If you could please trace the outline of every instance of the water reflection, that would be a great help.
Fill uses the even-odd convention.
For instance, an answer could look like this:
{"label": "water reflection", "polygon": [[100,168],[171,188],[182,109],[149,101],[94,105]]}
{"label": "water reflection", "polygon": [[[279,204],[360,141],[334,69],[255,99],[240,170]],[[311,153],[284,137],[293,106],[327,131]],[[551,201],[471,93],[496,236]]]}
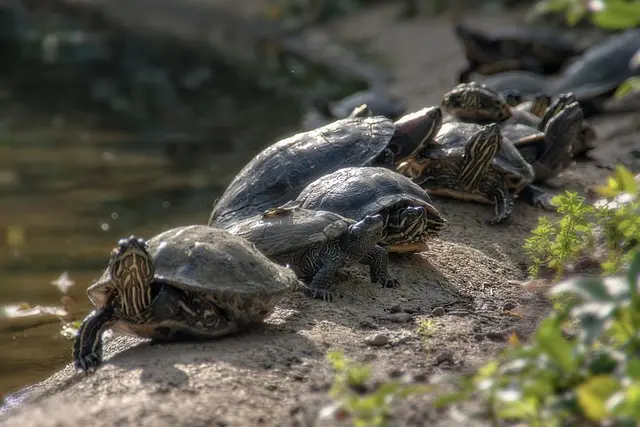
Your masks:
{"label": "water reflection", "polygon": [[[66,271],[76,284],[68,292],[75,301],[72,312],[77,320],[91,309],[84,290],[101,275],[113,246],[121,236],[133,234],[148,237],[170,227],[207,221],[213,200],[248,159],[266,144],[294,128],[297,117],[287,105],[273,105],[273,100],[251,101],[251,106],[244,109],[239,119],[245,126],[211,135],[211,145],[194,143],[168,150],[167,144],[125,135],[74,128],[64,132],[48,129],[37,131],[31,125],[0,135],[0,194],[1,200],[0,229],[3,233],[0,248],[0,305],[26,302],[32,305],[61,305],[62,292],[50,283]],[[70,360],[70,343],[59,334],[61,324],[54,322],[24,329],[0,322],[0,396],[44,378]],[[213,141],[230,141],[224,145]]]}

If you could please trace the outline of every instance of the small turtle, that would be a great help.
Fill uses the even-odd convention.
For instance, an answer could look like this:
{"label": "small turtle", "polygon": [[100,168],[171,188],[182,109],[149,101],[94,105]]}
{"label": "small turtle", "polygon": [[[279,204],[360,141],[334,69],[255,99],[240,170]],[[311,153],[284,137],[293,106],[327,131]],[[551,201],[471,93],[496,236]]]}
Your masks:
{"label": "small turtle", "polygon": [[329,102],[320,98],[314,99],[314,108],[307,112],[303,118],[303,126],[304,130],[308,130],[323,126],[332,121],[349,117],[353,117],[352,113],[355,109],[364,104],[369,108],[368,115],[378,116],[379,115],[395,120],[399,118],[406,113],[407,107],[406,101],[389,93],[385,90],[380,88],[375,88],[367,90],[356,92],[336,102]]}
{"label": "small turtle", "polygon": [[399,283],[387,273],[388,253],[378,244],[383,236],[384,221],[381,215],[366,216],[359,222],[331,212],[302,209],[299,202],[292,201],[277,208],[272,208],[261,214],[237,222],[228,229],[230,233],[238,235],[255,244],[260,251],[277,263],[290,266],[300,278],[308,282],[308,288],[313,298],[331,300],[331,282],[336,272],[347,264],[358,262],[370,266],[370,275],[372,283],[379,282],[384,287],[394,287]]}
{"label": "small turtle", "polygon": [[[492,225],[504,222],[513,212],[513,195],[521,191],[535,179],[533,167],[525,161],[513,144],[502,136],[500,125],[493,123],[483,126],[471,123],[450,123],[443,125],[437,140],[425,146],[422,152],[400,164],[397,169],[400,173],[411,178],[431,194],[494,205],[496,216],[487,222]],[[472,130],[475,125],[477,130]]]}
{"label": "small turtle", "polygon": [[[512,108],[499,93],[483,84],[473,82],[458,85],[453,89],[443,95],[441,106],[443,111],[449,113],[452,117],[446,118],[444,122],[457,121],[470,121],[479,123],[492,122],[500,122],[503,128],[517,124],[524,125],[520,129],[530,133],[536,131],[529,128],[534,128],[543,133],[550,118],[567,105],[577,101],[572,93],[560,94],[550,106],[548,95],[540,93],[531,104],[521,104]],[[594,147],[597,137],[592,126],[581,118],[579,122],[581,127],[575,140],[571,142],[573,157],[583,154]],[[540,111],[544,111],[543,117],[539,117]],[[519,147],[517,139],[511,139]]]}
{"label": "small turtle", "polygon": [[308,185],[296,199],[303,208],[335,212],[348,218],[359,219],[378,214],[382,215],[384,222],[384,233],[379,244],[390,252],[413,252],[426,250],[425,240],[432,235],[437,235],[446,221],[432,203],[428,193],[408,178],[389,169],[376,167],[351,167],[341,169],[318,179]]}
{"label": "small turtle", "polygon": [[153,237],[147,241],[133,236],[119,241],[118,247],[113,250],[107,268],[100,279],[87,289],[88,297],[97,309],[84,319],[74,343],[73,356],[75,367],[86,371],[98,366],[102,360],[102,332],[110,327],[130,335],[163,340],[178,340],[184,338],[213,338],[230,334],[262,320],[269,315],[285,293],[299,284],[294,272],[271,261],[246,240],[221,230],[201,225],[194,225],[170,229]]}
{"label": "small turtle", "polygon": [[392,168],[396,162],[410,155],[436,134],[442,121],[442,114],[439,107],[433,106],[408,114],[395,122],[383,116],[365,117],[355,117],[339,120],[314,130],[300,133],[271,145],[255,156],[237,175],[214,206],[209,221],[209,225],[224,228],[239,220],[259,214],[274,206],[279,206],[296,198],[304,187],[317,178],[345,167],[353,166],[382,165]]}
{"label": "small turtle", "polygon": [[510,91],[519,91],[524,94],[547,92],[553,96],[571,92],[581,104],[586,118],[587,117],[606,111],[605,101],[612,95],[620,84],[635,74],[628,64],[640,47],[640,29],[630,29],[610,36],[602,42],[587,50],[558,76],[553,78],[522,72],[512,72],[496,75],[483,81],[484,84],[499,92]]}
{"label": "small turtle", "polygon": [[518,108],[510,106],[506,99],[496,91],[483,84],[475,82],[460,83],[444,94],[440,105],[442,112],[447,113],[457,120],[480,122],[504,122],[508,121],[532,124],[536,122],[537,116],[532,112],[548,108],[549,98],[544,92],[537,95],[534,104]]}
{"label": "small turtle", "polygon": [[462,45],[469,65],[459,73],[459,83],[468,82],[470,76],[473,72],[488,75],[508,70],[525,70],[543,74],[549,74],[557,72],[573,57],[580,55],[585,50],[578,46],[567,34],[550,28],[537,27],[503,27],[491,34],[474,29],[460,23],[455,26],[455,33]]}

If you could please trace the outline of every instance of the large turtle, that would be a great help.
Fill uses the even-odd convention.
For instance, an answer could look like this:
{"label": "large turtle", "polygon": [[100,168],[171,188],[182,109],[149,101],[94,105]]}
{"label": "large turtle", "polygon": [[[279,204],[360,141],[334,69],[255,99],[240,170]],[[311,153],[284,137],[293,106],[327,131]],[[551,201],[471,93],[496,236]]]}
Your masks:
{"label": "large turtle", "polygon": [[459,73],[459,83],[468,82],[471,73],[476,72],[482,74],[489,75],[508,70],[526,70],[542,74],[551,74],[561,69],[571,58],[581,54],[584,50],[569,35],[557,30],[541,27],[503,27],[491,33],[481,31],[459,23],[455,25],[455,34],[461,43],[469,65]]}
{"label": "large turtle", "polygon": [[440,108],[435,105],[407,115],[395,122],[383,116],[365,117],[355,117],[339,120],[314,130],[297,134],[271,145],[255,156],[234,178],[221,197],[214,205],[208,225],[224,228],[239,220],[259,214],[272,207],[281,205],[296,198],[302,189],[317,178],[341,168],[350,166],[383,165],[392,168],[395,162],[408,156],[436,134],[442,119]]}
{"label": "large turtle", "polygon": [[634,71],[628,65],[632,57],[640,48],[640,29],[631,29],[609,36],[602,42],[587,50],[558,76],[552,78],[522,71],[514,71],[497,74],[484,80],[484,84],[502,93],[518,91],[530,95],[543,92],[555,96],[565,93],[572,92],[581,104],[586,117],[606,111],[605,101],[613,94],[619,85],[633,75]]}
{"label": "large turtle", "polygon": [[332,121],[349,117],[355,109],[362,105],[367,105],[370,115],[375,116],[384,116],[394,120],[399,118],[407,111],[407,104],[405,100],[391,94],[383,88],[373,88],[356,92],[338,101],[331,102],[321,98],[314,99],[313,108],[305,113],[302,121],[304,130],[310,130],[324,125]]}
{"label": "large turtle", "polygon": [[[508,136],[516,145],[518,149],[530,147],[531,137],[537,142],[544,141],[542,133],[546,132],[550,119],[567,106],[577,101],[572,93],[560,94],[549,106],[549,97],[545,94],[539,94],[531,104],[522,103],[514,107],[510,106],[503,96],[496,91],[481,83],[471,82],[458,85],[443,95],[441,103],[441,109],[450,115],[443,121],[467,121],[479,123],[494,122],[500,122],[503,131],[508,130]],[[580,127],[575,140],[571,142],[571,156],[578,156],[585,153],[594,147],[597,136],[592,126],[583,120],[585,113],[581,112],[580,118],[575,118],[571,123],[579,123]],[[521,140],[527,144],[520,144]]]}
{"label": "large turtle", "polygon": [[73,355],[75,366],[85,371],[98,366],[102,360],[102,332],[110,327],[126,334],[162,340],[176,340],[186,338],[213,338],[227,335],[262,320],[269,315],[284,294],[300,284],[294,272],[271,261],[257,250],[254,245],[239,237],[218,229],[202,225],[192,225],[167,230],[146,241],[133,236],[119,241],[118,247],[112,251],[108,266],[100,279],[87,290],[89,298],[96,309],[84,319],[74,344]]}
{"label": "large turtle", "polygon": [[335,212],[345,217],[358,220],[373,215],[382,215],[385,227],[383,235],[379,244],[390,252],[409,252],[422,251],[426,249],[425,239],[438,233],[447,222],[433,204],[427,192],[408,178],[386,168],[374,167],[350,167],[344,168],[313,181],[301,192],[296,201],[300,202],[303,208]]}
{"label": "large turtle", "polygon": [[255,244],[260,251],[277,263],[290,266],[300,278],[308,282],[308,288],[313,298],[332,300],[331,288],[332,280],[336,272],[347,264],[358,262],[370,266],[371,282],[379,282],[384,287],[394,287],[399,283],[387,273],[388,257],[387,252],[377,244],[383,236],[384,221],[381,215],[369,215],[358,221],[347,218],[332,212],[302,209],[299,202],[291,201],[284,205],[270,209],[263,213],[237,222],[227,230],[231,233],[236,234]]}
{"label": "large turtle", "polygon": [[[470,123],[459,123],[444,124],[439,134],[439,140],[426,145],[422,151],[399,165],[397,171],[409,177],[431,194],[495,205],[495,216],[487,222],[492,225],[504,222],[511,215],[513,208],[513,197],[534,181],[535,175],[532,166],[525,161],[513,144],[502,136],[500,126],[495,123],[482,126]],[[473,126],[477,126],[476,130],[471,130]]]}

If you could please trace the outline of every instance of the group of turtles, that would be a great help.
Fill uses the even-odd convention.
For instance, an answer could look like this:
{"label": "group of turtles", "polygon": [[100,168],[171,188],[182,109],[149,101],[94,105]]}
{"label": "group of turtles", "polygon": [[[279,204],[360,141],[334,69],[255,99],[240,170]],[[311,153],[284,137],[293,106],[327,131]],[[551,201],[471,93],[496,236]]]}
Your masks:
{"label": "group of turtles", "polygon": [[459,82],[468,82],[474,72],[488,76],[482,82],[504,95],[515,104],[545,92],[555,96],[571,92],[581,104],[586,118],[606,111],[606,101],[624,81],[640,74],[640,28],[634,28],[611,34],[594,44],[582,42],[574,32],[570,34],[550,27],[531,27],[523,26],[500,28],[489,33],[461,24],[456,24],[455,32],[469,64],[459,73]]}
{"label": "group of turtles", "polygon": [[588,134],[579,103],[570,92],[554,99],[543,95],[512,108],[502,95],[482,84],[471,82],[458,85],[443,95],[441,105],[429,106],[395,120],[382,115],[373,115],[366,104],[354,108],[348,117],[294,135],[270,145],[252,159],[230,183],[220,198],[215,202],[207,225],[190,225],[167,230],[146,241],[134,236],[119,241],[100,280],[88,288],[88,297],[97,309],[84,319],[73,346],[74,366],[86,372],[102,362],[102,331],[111,327],[127,334],[164,340],[227,335],[264,319],[289,289],[303,288],[311,297],[332,300],[331,287],[336,271],[354,262],[368,266],[371,281],[385,287],[395,287],[399,282],[388,272],[389,252],[408,253],[423,251],[429,238],[438,234],[447,222],[430,199],[433,194],[492,204],[496,211],[489,224],[499,224],[510,216],[515,198],[521,195],[537,206],[547,206],[547,194],[533,183],[557,174],[569,165],[573,154],[586,148],[581,138]]}

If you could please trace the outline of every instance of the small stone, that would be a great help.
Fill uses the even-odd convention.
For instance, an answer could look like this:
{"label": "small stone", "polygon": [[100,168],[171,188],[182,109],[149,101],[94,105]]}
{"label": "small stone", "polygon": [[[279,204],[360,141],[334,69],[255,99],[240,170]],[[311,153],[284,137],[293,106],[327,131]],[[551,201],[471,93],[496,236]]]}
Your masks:
{"label": "small stone", "polygon": [[387,335],[381,334],[376,335],[376,336],[369,340],[367,340],[367,344],[371,346],[375,346],[378,347],[386,345],[389,341],[389,337]]}
{"label": "small stone", "polygon": [[511,302],[506,302],[502,308],[503,313],[504,312],[511,311],[516,308],[516,304],[515,304]]}
{"label": "small stone", "polygon": [[445,313],[445,311],[443,307],[437,307],[433,309],[431,313],[434,317],[439,317],[444,315]]}
{"label": "small stone", "polygon": [[397,313],[402,311],[402,307],[400,305],[396,304],[397,305],[394,305],[389,308],[389,312],[392,313]]}
{"label": "small stone", "polygon": [[388,316],[387,315],[387,319],[393,322],[402,323],[409,321],[412,317],[412,315],[408,313],[395,313]]}
{"label": "small stone", "polygon": [[405,373],[404,371],[396,369],[392,370],[388,373],[388,374],[390,378],[395,379],[401,378]]}
{"label": "small stone", "polygon": [[501,332],[488,332],[485,334],[486,338],[487,338],[493,341],[498,341],[498,342],[507,340],[507,337],[505,333]]}
{"label": "small stone", "polygon": [[453,351],[449,350],[444,350],[436,357],[435,364],[438,365],[446,363],[453,364],[454,362],[454,358]]}
{"label": "small stone", "polygon": [[478,333],[474,334],[474,339],[477,341],[483,341],[485,337],[485,335],[481,333]]}

